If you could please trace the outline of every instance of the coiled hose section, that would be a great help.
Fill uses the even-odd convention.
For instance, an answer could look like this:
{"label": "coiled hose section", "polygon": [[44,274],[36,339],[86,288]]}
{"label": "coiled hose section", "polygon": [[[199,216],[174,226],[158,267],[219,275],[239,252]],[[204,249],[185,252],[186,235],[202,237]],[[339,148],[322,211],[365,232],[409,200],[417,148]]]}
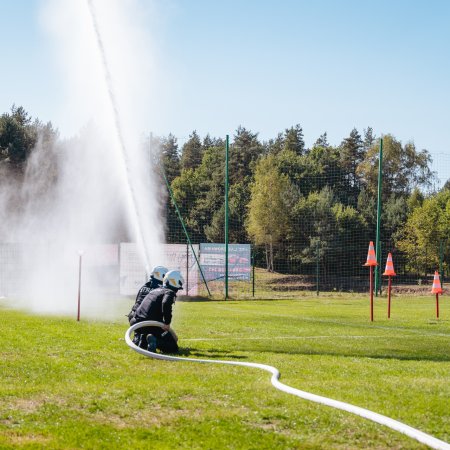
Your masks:
{"label": "coiled hose section", "polygon": [[[434,449],[441,450],[450,450],[450,444],[425,433],[396,420],[360,407],[307,392],[294,388],[284,384],[279,381],[280,373],[275,367],[259,363],[218,360],[197,359],[174,356],[151,352],[136,346],[131,339],[131,334],[140,328],[148,326],[157,326],[162,328],[165,324],[155,321],[143,321],[133,325],[125,332],[125,340],[128,346],[135,351],[145,356],[160,360],[186,362],[217,364],[251,367],[264,370],[272,374],[271,379],[271,383],[275,388],[292,395],[321,404],[352,413],[380,424],[388,427],[412,438]],[[176,336],[172,329],[172,334]]]}

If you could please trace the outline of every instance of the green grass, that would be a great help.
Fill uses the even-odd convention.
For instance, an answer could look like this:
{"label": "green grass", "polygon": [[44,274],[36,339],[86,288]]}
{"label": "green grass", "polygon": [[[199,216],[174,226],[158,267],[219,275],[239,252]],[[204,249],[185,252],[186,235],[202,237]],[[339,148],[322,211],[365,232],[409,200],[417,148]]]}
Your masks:
{"label": "green grass", "polygon": [[[127,327],[126,318],[120,317],[112,323],[82,321],[78,323],[72,319],[27,315],[2,306],[0,329],[1,368],[0,377],[0,448],[53,449],[172,449],[176,448],[197,449],[413,449],[425,447],[414,440],[368,420],[280,392],[271,386],[269,373],[243,367],[158,361],[143,357],[127,348],[123,337]],[[296,388],[357,405],[394,418],[445,441],[450,441],[450,301],[441,296],[440,321],[435,320],[434,296],[393,298],[391,320],[386,319],[386,299],[375,299],[375,322],[369,322],[368,298],[354,295],[335,297],[307,297],[301,300],[176,302],[174,328],[179,336],[183,354],[190,357],[258,362],[272,365],[280,369],[282,382]],[[129,311],[129,301],[123,300],[123,314]]]}

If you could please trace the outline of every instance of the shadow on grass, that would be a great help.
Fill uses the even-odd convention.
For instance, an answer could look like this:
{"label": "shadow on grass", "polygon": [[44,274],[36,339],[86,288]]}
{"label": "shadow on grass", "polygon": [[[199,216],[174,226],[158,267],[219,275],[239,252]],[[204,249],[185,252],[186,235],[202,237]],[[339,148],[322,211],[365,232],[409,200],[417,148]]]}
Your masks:
{"label": "shadow on grass", "polygon": [[[422,356],[412,355],[378,354],[351,352],[314,351],[302,350],[286,350],[266,349],[268,350],[255,349],[254,351],[258,353],[271,353],[288,355],[307,356],[327,356],[349,358],[365,358],[385,360],[414,361],[450,362],[450,355],[426,355]],[[213,349],[200,351],[194,348],[186,347],[182,347],[177,354],[173,354],[173,356],[189,357],[201,359],[218,359],[241,360],[252,360],[252,362],[256,362],[251,356],[239,355],[233,354],[233,351]],[[250,349],[242,349],[244,352]]]}
{"label": "shadow on grass", "polygon": [[223,358],[238,359],[247,359],[247,356],[237,355],[233,354],[233,351],[221,350],[216,349],[212,349],[205,351],[203,350],[201,351],[194,348],[186,347],[180,347],[179,351],[175,356],[189,357],[202,358],[219,359]]}
{"label": "shadow on grass", "polygon": [[411,361],[421,361],[444,362],[450,362],[450,355],[446,354],[436,355],[416,355],[384,354],[374,354],[351,351],[334,351],[302,350],[283,350],[269,349],[265,350],[257,349],[257,353],[270,353],[290,355],[319,356],[329,356],[349,358],[360,358],[381,359],[388,360]]}
{"label": "shadow on grass", "polygon": [[[355,351],[355,349],[343,349],[337,350],[323,349],[323,350],[308,348],[285,349],[275,347],[269,348],[251,348],[244,346],[231,350],[227,350],[214,348],[201,350],[190,347],[181,347],[178,354],[179,356],[209,359],[254,360],[252,353],[264,353],[303,356],[325,356],[349,358],[368,358],[378,360],[418,361],[443,362],[450,362],[450,354],[445,352],[442,348],[442,353],[428,354],[422,354],[418,355],[421,349],[414,348],[410,351],[394,350],[388,353],[385,351],[366,351],[369,349],[361,349],[361,351]],[[236,350],[242,353],[250,352],[247,355],[235,355]]]}

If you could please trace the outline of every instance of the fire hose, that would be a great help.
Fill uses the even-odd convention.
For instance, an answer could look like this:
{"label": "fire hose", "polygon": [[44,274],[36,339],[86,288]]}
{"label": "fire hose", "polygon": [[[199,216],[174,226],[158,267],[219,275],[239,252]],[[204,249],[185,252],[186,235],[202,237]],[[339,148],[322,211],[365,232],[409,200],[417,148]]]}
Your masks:
{"label": "fire hose", "polygon": [[[363,408],[339,401],[300,390],[284,384],[279,381],[280,373],[275,367],[261,363],[220,360],[199,359],[180,357],[153,352],[143,349],[134,344],[131,337],[131,333],[143,327],[151,326],[155,326],[163,328],[164,324],[156,321],[143,321],[133,325],[125,332],[125,340],[128,346],[133,350],[145,356],[160,360],[184,362],[207,363],[250,367],[264,370],[272,374],[271,379],[271,383],[275,388],[292,395],[321,404],[349,412],[388,427],[412,438],[436,450],[450,450],[450,444],[403,423],[388,417]],[[176,338],[175,332],[170,329],[171,334]]]}

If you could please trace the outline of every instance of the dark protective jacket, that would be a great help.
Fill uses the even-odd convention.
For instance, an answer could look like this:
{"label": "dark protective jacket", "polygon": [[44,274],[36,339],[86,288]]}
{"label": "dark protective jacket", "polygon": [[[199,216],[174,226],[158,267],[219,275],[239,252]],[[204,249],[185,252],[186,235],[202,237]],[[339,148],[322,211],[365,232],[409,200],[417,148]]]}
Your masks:
{"label": "dark protective jacket", "polygon": [[151,279],[141,287],[136,297],[135,304],[133,307],[134,312],[135,311],[139,305],[140,305],[147,294],[154,289],[161,287],[161,282],[153,278],[149,278]]}
{"label": "dark protective jacket", "polygon": [[128,315],[128,319],[131,320],[134,316],[137,309],[140,305],[145,297],[149,293],[153,290],[161,286],[161,282],[153,278],[150,278],[148,282],[143,285],[138,292],[136,297],[135,302],[129,314]]}
{"label": "dark protective jacket", "polygon": [[161,287],[151,291],[151,292],[147,294],[136,310],[134,317],[134,322],[141,322],[147,320],[153,320],[161,322],[168,325],[171,323],[172,317],[172,308],[176,298],[176,292],[166,287]]}

